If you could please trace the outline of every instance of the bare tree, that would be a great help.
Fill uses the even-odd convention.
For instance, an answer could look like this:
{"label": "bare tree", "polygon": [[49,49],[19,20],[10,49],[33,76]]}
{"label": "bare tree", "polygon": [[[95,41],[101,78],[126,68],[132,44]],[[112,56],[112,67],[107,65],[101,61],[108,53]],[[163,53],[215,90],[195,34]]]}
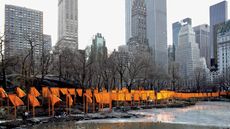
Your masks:
{"label": "bare tree", "polygon": [[174,92],[176,89],[176,83],[179,78],[179,71],[178,73],[179,69],[179,64],[175,63],[177,62],[173,62],[169,64],[169,73],[171,76],[172,88],[171,88]]}
{"label": "bare tree", "polygon": [[5,35],[6,34],[4,34],[0,36],[0,54],[1,62],[0,66],[1,70],[1,74],[3,83],[3,88],[6,88],[7,84],[7,79],[6,74],[7,76],[7,71],[10,71],[8,70],[7,70],[10,66],[11,68],[16,65],[18,60],[17,61],[17,57],[13,56],[9,57],[6,57],[5,53],[3,52],[5,52],[5,48],[3,47],[4,43],[9,42],[4,39]]}
{"label": "bare tree", "polygon": [[134,80],[138,80],[138,78],[140,78],[144,79],[143,73],[142,75],[140,74],[144,72],[143,70],[148,67],[149,67],[148,60],[149,60],[149,56],[143,54],[141,55],[134,55],[134,56],[133,60],[130,61],[127,66],[128,74],[128,85],[129,89],[132,89],[132,86],[134,82]]}
{"label": "bare tree", "polygon": [[42,52],[41,50],[42,55],[40,59],[40,65],[41,63],[40,67],[41,77],[41,81],[42,83],[45,77],[50,71],[51,65],[53,62],[54,61],[53,56],[50,51],[45,49],[45,44],[46,44],[48,43],[43,40],[42,45]]}
{"label": "bare tree", "polygon": [[196,84],[196,85],[197,92],[200,92],[201,88],[201,84],[205,81],[206,77],[205,74],[205,70],[202,68],[197,67],[194,71],[195,78]]}
{"label": "bare tree", "polygon": [[113,59],[116,70],[119,77],[119,82],[121,87],[118,88],[120,88],[124,87],[123,86],[124,79],[126,70],[127,70],[127,66],[130,59],[128,55],[125,53],[114,52],[114,55],[112,55],[112,59]]}

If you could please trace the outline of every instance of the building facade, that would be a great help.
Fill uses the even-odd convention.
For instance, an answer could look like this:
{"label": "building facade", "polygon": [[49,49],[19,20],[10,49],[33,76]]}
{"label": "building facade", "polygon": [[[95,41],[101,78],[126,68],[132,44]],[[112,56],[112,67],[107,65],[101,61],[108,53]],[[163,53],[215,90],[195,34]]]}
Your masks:
{"label": "building facade", "polygon": [[226,2],[225,0],[221,2],[211,6],[209,12],[210,10],[210,41],[211,51],[210,49],[211,53],[210,52],[212,61],[212,64],[210,65],[217,67],[216,64],[217,66],[217,43],[214,37],[214,25],[224,22],[228,19],[228,5],[227,0]]}
{"label": "building facade", "polygon": [[47,35],[45,34],[43,35],[44,45],[44,49],[46,52],[50,52],[52,49],[52,42],[51,35]]}
{"label": "building facade", "polygon": [[78,0],[58,0],[58,38],[57,47],[61,49],[66,47],[75,50],[73,49],[78,49]]}
{"label": "building facade", "polygon": [[129,50],[135,54],[142,54],[148,52],[150,52],[147,37],[147,32],[146,27],[147,29],[146,18],[146,4],[145,0],[134,0],[132,6],[132,10],[131,27],[131,32],[132,36],[129,40],[127,44],[129,48]]}
{"label": "building facade", "polygon": [[180,64],[179,65],[179,74],[181,78],[186,79],[190,79],[194,78],[194,73],[196,68],[199,67],[200,67],[200,51],[198,45],[195,41],[195,33],[193,30],[193,29],[190,24],[186,24],[184,25],[183,25],[179,33],[179,36],[178,40],[179,42],[178,47],[176,50],[176,63]]}
{"label": "building facade", "polygon": [[31,47],[31,45],[34,46],[34,56],[38,57],[40,56],[42,51],[43,33],[43,12],[35,10],[17,6],[11,5],[5,5],[5,45],[4,43],[5,49],[5,54],[6,58],[13,56],[22,56],[26,54],[30,51]]}
{"label": "building facade", "polygon": [[97,33],[93,39],[92,41],[91,50],[90,58],[92,62],[99,62],[104,60],[107,59],[108,55],[107,56],[107,51],[106,42],[103,36],[101,35],[103,34]]}
{"label": "building facade", "polygon": [[169,62],[168,60],[169,64],[175,61],[175,49],[174,45],[169,45],[168,48],[168,58]]}
{"label": "building facade", "polygon": [[173,38],[173,45],[176,47],[178,47],[178,39],[180,30],[182,26],[183,25],[179,22],[176,22],[172,24]]}
{"label": "building facade", "polygon": [[167,73],[168,67],[168,63],[167,36],[167,1],[165,0],[146,0],[147,16],[147,37],[149,44],[150,48],[152,52],[154,62],[158,67],[162,69],[162,73],[163,72]]}
{"label": "building facade", "polygon": [[172,24],[173,38],[173,45],[171,46],[172,50],[171,48],[170,51],[168,50],[169,53],[168,54],[170,59],[169,58],[169,62],[171,59],[171,62],[173,58],[174,60],[172,61],[175,61],[175,56],[176,56],[175,54],[177,53],[175,53],[179,43],[178,38],[179,40],[179,33],[181,29],[184,24],[188,24],[192,26],[192,19],[190,18],[186,18],[182,20],[174,23]]}
{"label": "building facade", "polygon": [[210,68],[211,64],[210,66],[210,41],[209,37],[210,33],[210,29],[208,25],[206,24],[202,24],[204,25],[198,25],[200,26],[193,27],[195,33],[196,43],[198,43],[198,44],[200,51],[200,56],[205,58],[208,68]]}
{"label": "building facade", "polygon": [[225,22],[217,25],[215,26],[216,34],[217,35],[213,35],[215,36],[217,41],[218,54],[218,68],[220,75],[222,75],[224,77],[229,77],[230,73],[230,20],[229,20]]}
{"label": "building facade", "polygon": [[176,22],[172,24],[172,29],[173,33],[172,37],[173,35],[173,44],[175,47],[176,49],[178,46],[178,41],[179,33],[183,25],[184,24],[188,24],[192,25],[192,19],[190,18],[186,18],[181,21]]}
{"label": "building facade", "polygon": [[125,0],[125,25],[126,29],[125,32],[126,30],[125,36],[126,34],[126,44],[132,36],[131,31],[131,27],[132,27],[131,23],[132,15],[132,6],[133,0]]}
{"label": "building facade", "polygon": [[[156,65],[161,66],[162,70],[165,70],[167,73],[168,65],[168,56],[167,51],[168,53],[167,46],[167,11],[166,0],[143,0],[145,3],[146,9],[146,32],[149,46],[152,54],[153,60]],[[131,10],[134,0],[126,0],[126,41],[133,37],[132,32],[132,15]]]}

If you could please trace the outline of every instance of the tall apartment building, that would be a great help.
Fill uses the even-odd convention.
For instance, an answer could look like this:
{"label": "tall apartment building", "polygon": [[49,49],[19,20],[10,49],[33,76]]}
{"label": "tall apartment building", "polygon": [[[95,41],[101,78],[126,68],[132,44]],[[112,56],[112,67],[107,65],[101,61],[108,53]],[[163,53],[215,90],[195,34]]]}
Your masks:
{"label": "tall apartment building", "polygon": [[125,26],[126,30],[124,31],[126,31],[125,36],[126,34],[126,42],[127,44],[129,40],[132,36],[131,31],[132,24],[131,26],[132,12],[132,6],[133,0],[125,0]]}
{"label": "tall apartment building", "polygon": [[210,33],[210,29],[208,25],[206,24],[202,24],[204,25],[199,25],[195,27],[193,27],[195,33],[196,43],[198,43],[198,44],[200,51],[200,56],[205,58],[206,62],[208,67],[210,68],[211,64],[210,66],[210,38],[209,40]]}
{"label": "tall apartment building", "polygon": [[215,38],[214,37],[214,26],[217,24],[225,22],[228,18],[228,2],[224,0],[224,1],[221,2],[211,6],[210,9],[210,35],[211,53],[212,64],[211,65],[216,67],[217,63],[217,43]]}
{"label": "tall apartment building", "polygon": [[168,67],[168,60],[167,37],[167,1],[165,0],[146,0],[147,16],[147,37],[149,44],[150,47],[152,51],[154,61],[157,66],[163,70],[167,73]]}
{"label": "tall apartment building", "polygon": [[184,24],[188,24],[192,26],[192,19],[190,18],[186,18],[180,21],[178,21],[172,24],[172,28],[173,34],[172,32],[173,39],[173,43],[171,49],[172,47],[171,52],[169,51],[167,51],[171,53],[168,53],[169,57],[170,58],[170,56],[173,57],[171,56],[175,57],[170,59],[169,58],[169,62],[170,60],[172,61],[171,59],[175,59],[173,61],[175,61],[176,54],[176,50],[179,44],[179,34],[181,30],[181,28],[182,28]]}
{"label": "tall apartment building", "polygon": [[6,58],[13,56],[18,56],[22,55],[27,54],[31,47],[31,43],[34,47],[34,54],[37,58],[41,53],[41,45],[43,41],[43,12],[23,7],[20,7],[12,5],[5,5],[5,45],[4,43],[5,49],[5,54]]}
{"label": "tall apartment building", "polygon": [[[167,72],[168,66],[168,56],[167,51],[168,53],[167,46],[167,11],[166,0],[142,0],[145,2],[146,18],[146,32],[149,46],[152,52],[152,55],[154,63],[159,66],[164,70]],[[132,13],[130,8],[134,7],[133,6],[134,0],[126,0],[126,41],[132,37],[133,37],[132,32],[132,25],[131,27],[132,21]]]}
{"label": "tall apartment building", "polygon": [[58,0],[58,41],[56,45],[57,47],[61,49],[66,47],[72,49],[78,49],[78,0]]}
{"label": "tall apartment building", "polygon": [[[194,78],[194,73],[196,68],[201,67],[200,64],[204,64],[202,63],[201,62],[200,55],[200,51],[198,45],[195,41],[195,33],[193,30],[193,29],[190,24],[187,24],[183,25],[179,33],[179,42],[178,47],[176,50],[176,61],[179,65],[179,73],[182,78],[186,79],[190,79]],[[206,66],[202,66],[204,67]]]}
{"label": "tall apartment building", "polygon": [[192,19],[190,18],[186,18],[181,21],[176,22],[172,24],[172,28],[173,34],[172,32],[173,36],[172,34],[173,38],[173,45],[175,48],[175,50],[178,46],[178,41],[179,33],[183,25],[183,24],[187,24],[192,25]]}
{"label": "tall apartment building", "polygon": [[131,32],[132,36],[127,44],[129,46],[129,50],[134,53],[137,54],[142,54],[148,52],[149,52],[149,47],[147,38],[146,21],[146,4],[145,0],[134,0],[132,5],[132,9],[131,28],[132,31]]}
{"label": "tall apartment building", "polygon": [[214,29],[215,33],[214,34],[214,38],[216,38],[217,43],[218,55],[217,53],[218,59],[218,68],[219,74],[223,76],[224,77],[229,77],[230,73],[230,20],[227,21],[216,25],[215,25]]}

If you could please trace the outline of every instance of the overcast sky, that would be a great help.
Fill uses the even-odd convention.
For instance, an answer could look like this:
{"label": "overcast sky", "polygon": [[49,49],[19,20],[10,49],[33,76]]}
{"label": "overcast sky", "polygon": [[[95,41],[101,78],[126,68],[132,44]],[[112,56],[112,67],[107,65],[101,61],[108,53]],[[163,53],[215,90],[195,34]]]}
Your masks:
{"label": "overcast sky", "polygon": [[[79,47],[82,49],[91,44],[92,37],[98,32],[102,33],[106,40],[106,44],[110,52],[112,51],[120,45],[125,44],[125,0],[79,0]],[[168,26],[168,44],[172,44],[172,23],[180,20],[184,18],[188,17],[192,18],[193,22],[193,26],[201,24],[209,23],[209,6],[210,6],[224,0],[167,0]],[[4,19],[4,5],[9,4],[26,7],[43,11],[44,19],[44,33],[52,36],[53,46],[57,41],[57,30],[58,0],[0,0],[0,32],[3,33]],[[228,4],[230,5],[230,1]]]}

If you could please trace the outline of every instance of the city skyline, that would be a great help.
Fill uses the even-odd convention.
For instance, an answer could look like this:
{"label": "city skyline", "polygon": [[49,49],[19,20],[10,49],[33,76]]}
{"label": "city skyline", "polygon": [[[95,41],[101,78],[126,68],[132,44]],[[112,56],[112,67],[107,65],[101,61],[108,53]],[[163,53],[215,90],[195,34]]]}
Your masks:
{"label": "city skyline", "polygon": [[[86,46],[91,44],[92,37],[96,33],[102,33],[107,40],[107,44],[109,52],[113,52],[113,49],[117,49],[119,45],[125,45],[125,1],[121,0],[112,1],[104,0],[91,1],[89,0],[85,0],[83,1],[79,1],[79,48],[83,50]],[[223,0],[209,0],[203,1],[198,4],[193,1],[175,0],[173,1],[167,1],[167,5],[168,21],[167,26],[168,36],[168,44],[172,44],[172,31],[171,27],[174,22],[184,18],[188,17],[192,18],[194,26],[201,24],[209,24],[209,6],[217,3]],[[5,4],[10,4],[24,7],[38,10],[43,11],[44,15],[44,33],[52,36],[53,45],[57,44],[57,32],[58,28],[57,23],[58,9],[57,0],[51,0],[47,1],[43,0],[34,0],[33,2],[25,0],[2,0],[0,3],[0,17],[3,17]],[[4,25],[4,18],[0,22],[0,31],[2,34]],[[177,4],[185,5],[179,9]],[[198,17],[197,15],[197,11],[200,11]],[[196,8],[196,12],[192,9]]]}

